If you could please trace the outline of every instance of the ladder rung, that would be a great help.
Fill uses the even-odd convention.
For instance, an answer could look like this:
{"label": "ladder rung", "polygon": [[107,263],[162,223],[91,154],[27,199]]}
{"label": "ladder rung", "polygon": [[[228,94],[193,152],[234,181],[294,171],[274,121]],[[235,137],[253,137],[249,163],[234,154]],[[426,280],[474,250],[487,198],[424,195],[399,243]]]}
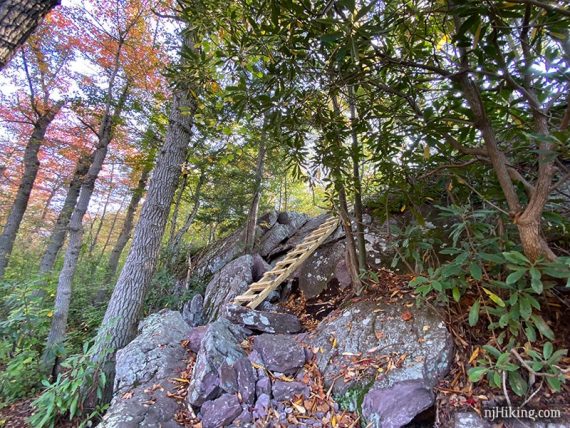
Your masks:
{"label": "ladder rung", "polygon": [[255,299],[257,296],[256,294],[252,294],[250,295],[244,295],[236,296],[234,300],[237,302],[249,302]]}
{"label": "ladder rung", "polygon": [[270,283],[266,283],[268,284],[252,284],[248,290],[249,291],[261,291],[266,289]]}
{"label": "ladder rung", "polygon": [[290,265],[295,262],[293,260],[285,259],[283,260],[282,260],[277,263],[276,263],[275,267],[282,267]]}

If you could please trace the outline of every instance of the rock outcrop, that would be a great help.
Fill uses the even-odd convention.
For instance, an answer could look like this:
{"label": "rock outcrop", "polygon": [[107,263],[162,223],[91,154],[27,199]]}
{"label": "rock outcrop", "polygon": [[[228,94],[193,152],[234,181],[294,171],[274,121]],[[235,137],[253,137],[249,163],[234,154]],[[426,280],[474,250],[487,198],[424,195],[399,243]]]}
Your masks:
{"label": "rock outcrop", "polygon": [[[411,308],[398,304],[366,300],[346,305],[324,319],[314,332],[303,340],[312,348],[317,349],[316,358],[317,364],[324,378],[325,386],[330,387],[336,395],[345,395],[352,390],[361,390],[364,399],[363,416],[375,427],[394,426],[385,421],[412,420],[414,416],[432,405],[434,400],[431,390],[448,371],[452,362],[453,344],[452,338],[440,317],[426,308]],[[410,396],[408,402],[393,406],[387,397],[395,397],[400,394]],[[354,362],[365,357],[382,368],[381,372],[371,364],[360,366]]]}
{"label": "rock outcrop", "polygon": [[139,326],[139,335],[124,348],[117,352],[116,361],[116,371],[114,387],[114,397],[108,410],[99,426],[103,428],[168,427],[179,427],[174,418],[179,405],[166,394],[174,386],[168,381],[171,377],[176,376],[185,368],[187,353],[179,343],[188,336],[190,329],[178,311],[164,310],[146,318]]}
{"label": "rock outcrop", "polygon": [[[436,314],[425,308],[415,308],[407,302],[390,303],[372,300],[348,301],[328,315],[311,334],[302,333],[302,325],[297,317],[267,300],[255,310],[232,304],[233,299],[244,291],[276,262],[322,223],[327,216],[311,219],[295,213],[269,213],[258,221],[256,255],[241,255],[241,230],[204,252],[195,262],[195,274],[203,278],[211,275],[204,297],[196,296],[183,307],[182,313],[163,311],[141,322],[140,336],[117,354],[117,374],[114,399],[102,427],[173,426],[178,403],[167,397],[168,378],[177,377],[186,367],[187,350],[179,344],[183,341],[196,356],[186,398],[187,403],[195,412],[203,427],[242,427],[277,413],[286,427],[295,408],[291,401],[309,399],[324,388],[331,391],[353,410],[359,410],[367,423],[376,428],[401,427],[434,404],[433,388],[449,368],[452,357],[452,340],[443,322]],[[292,277],[307,299],[317,297],[330,286],[343,288],[350,286],[350,276],[346,270],[344,233],[340,226]],[[372,266],[385,261],[386,241],[368,216],[365,220],[367,247]],[[303,426],[325,427],[341,410],[336,402],[303,419]],[[320,371],[324,384],[317,386],[311,384],[312,370]],[[283,298],[285,291],[276,291],[274,298]],[[355,397],[352,408],[348,397]]]}

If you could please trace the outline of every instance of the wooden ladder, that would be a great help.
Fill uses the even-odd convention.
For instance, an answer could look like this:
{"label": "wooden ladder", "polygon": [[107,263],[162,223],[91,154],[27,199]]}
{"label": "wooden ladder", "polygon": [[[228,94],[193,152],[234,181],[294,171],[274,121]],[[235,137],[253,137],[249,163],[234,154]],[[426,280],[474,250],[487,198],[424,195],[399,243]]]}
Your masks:
{"label": "wooden ladder", "polygon": [[266,299],[268,295],[286,280],[336,229],[338,225],[338,219],[332,216],[323,223],[290,252],[269,271],[266,272],[260,280],[250,285],[248,290],[235,298],[233,304],[242,305],[247,303],[247,307],[254,309]]}

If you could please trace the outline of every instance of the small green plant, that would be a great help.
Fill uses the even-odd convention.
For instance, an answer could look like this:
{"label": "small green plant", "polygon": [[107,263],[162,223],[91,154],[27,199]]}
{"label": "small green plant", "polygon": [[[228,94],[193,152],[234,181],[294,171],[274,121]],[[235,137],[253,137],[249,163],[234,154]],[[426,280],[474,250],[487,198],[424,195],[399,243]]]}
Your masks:
{"label": "small green plant", "polygon": [[335,397],[335,400],[339,405],[341,409],[352,412],[358,412],[360,415],[362,411],[362,405],[364,398],[371,388],[374,382],[373,381],[365,384],[357,384],[349,388],[342,394]]}
{"label": "small green plant", "polygon": [[[56,380],[50,383],[46,380],[41,381],[46,390],[32,403],[37,411],[29,418],[29,422],[34,428],[54,427],[58,421],[67,416],[71,420],[84,412],[83,406],[85,398],[94,393],[99,400],[103,398],[103,393],[107,380],[105,372],[101,369],[101,365],[93,360],[95,348],[86,342],[83,346],[83,353],[70,356],[60,365],[64,371],[58,374]],[[94,412],[83,416],[82,426],[100,415],[105,411],[105,407],[98,407]]]}
{"label": "small green plant", "polygon": [[426,272],[414,278],[410,283],[422,299],[433,294],[443,303],[455,302],[460,303],[469,302],[468,324],[473,327],[484,321],[492,336],[489,342],[482,347],[483,355],[469,371],[471,381],[476,382],[486,378],[492,387],[503,388],[508,385],[514,393],[521,396],[527,394],[537,377],[543,379],[553,391],[559,391],[564,378],[558,364],[567,351],[563,349],[556,350],[552,343],[555,339],[555,334],[541,312],[541,301],[551,289],[565,282],[566,286],[570,286],[570,258],[561,257],[554,261],[538,260],[532,261],[519,251],[515,243],[495,234],[494,225],[501,219],[493,219],[498,213],[488,210],[472,210],[469,206],[463,207],[440,207],[444,218],[455,221],[449,228],[450,245],[440,250],[440,254],[451,259],[437,268],[429,267]]}

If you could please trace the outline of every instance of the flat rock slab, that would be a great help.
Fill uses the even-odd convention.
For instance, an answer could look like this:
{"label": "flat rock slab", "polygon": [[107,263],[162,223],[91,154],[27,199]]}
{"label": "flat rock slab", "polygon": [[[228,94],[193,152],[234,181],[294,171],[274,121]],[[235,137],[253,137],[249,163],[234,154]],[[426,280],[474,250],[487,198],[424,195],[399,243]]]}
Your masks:
{"label": "flat rock slab", "polygon": [[411,422],[417,415],[431,407],[434,403],[434,395],[430,386],[429,388],[421,381],[404,381],[396,384],[391,387],[382,389],[374,389],[368,392],[364,398],[362,406],[362,414],[367,423],[376,428],[399,428]]}
{"label": "flat rock slab", "polygon": [[163,310],[146,318],[139,326],[139,335],[125,347],[117,352],[114,396],[110,406],[99,426],[103,428],[166,427],[177,427],[174,417],[178,409],[178,403],[166,395],[174,386],[168,379],[178,376],[185,369],[187,353],[179,342],[187,338],[190,328],[177,311]]}
{"label": "flat rock slab", "polygon": [[280,334],[262,334],[255,337],[253,341],[253,348],[259,355],[264,365],[267,369],[281,373],[285,373],[290,374],[295,372],[305,364],[305,353],[300,343],[295,340],[293,336]]}
{"label": "flat rock slab", "polygon": [[[432,387],[449,371],[453,353],[453,340],[442,319],[428,308],[408,308],[402,305],[371,300],[362,300],[345,306],[333,312],[321,322],[315,331],[305,337],[304,341],[311,349],[320,349],[316,354],[316,360],[327,387],[334,383],[333,392],[341,394],[351,387],[358,385],[371,385],[372,389],[386,388],[404,380],[419,380]],[[337,376],[342,369],[351,366],[351,355],[359,354],[371,358],[389,355],[398,358],[405,354],[405,358],[400,367],[379,375],[376,370],[370,370],[364,373],[364,377],[358,381],[345,381]]]}
{"label": "flat rock slab", "polygon": [[243,306],[235,305],[226,305],[224,313],[224,317],[234,323],[256,331],[270,333],[298,333],[302,328],[300,321],[296,316],[291,314],[254,310]]}

